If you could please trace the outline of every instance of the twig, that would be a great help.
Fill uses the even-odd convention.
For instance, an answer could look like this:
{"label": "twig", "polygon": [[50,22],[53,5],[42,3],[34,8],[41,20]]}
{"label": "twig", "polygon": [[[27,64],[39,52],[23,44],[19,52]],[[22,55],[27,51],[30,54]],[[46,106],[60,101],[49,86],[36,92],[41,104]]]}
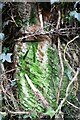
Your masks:
{"label": "twig", "polygon": [[10,109],[5,108],[8,112],[8,113],[17,115],[17,114],[21,115],[26,114],[28,115],[32,113],[29,112],[23,111],[15,111],[17,112],[13,111],[9,110]]}
{"label": "twig", "polygon": [[41,10],[39,10],[39,19],[41,24],[41,28],[43,31],[43,20]]}
{"label": "twig", "polygon": [[55,110],[55,114],[59,112],[61,109],[63,105],[67,99],[67,98],[69,95],[69,91],[72,84],[76,79],[76,78],[78,75],[80,71],[80,67],[78,70],[77,68],[77,71],[72,79],[68,85],[66,89],[66,95],[65,96],[59,105],[56,111]]}
{"label": "twig", "polygon": [[7,71],[0,75],[0,77],[1,77],[8,73],[12,72],[16,70],[16,68],[14,68],[12,69]]}
{"label": "twig", "polygon": [[[11,91],[10,90],[11,94],[5,90],[3,85],[1,81],[1,87],[4,94],[6,96],[11,100],[13,104],[15,109],[19,110],[18,106],[17,101],[14,97]],[[10,106],[11,106],[11,105],[10,104]]]}
{"label": "twig", "polygon": [[79,35],[77,35],[77,36],[73,38],[73,39],[68,42],[64,49],[64,60],[66,61],[65,53],[66,53],[67,46],[72,42],[78,38],[79,38]]}
{"label": "twig", "polygon": [[65,55],[67,51],[66,50],[68,45],[72,42],[78,38],[79,38],[79,35],[75,37],[67,43],[64,49],[64,56],[63,54],[64,58],[64,59],[67,65],[70,69],[70,71],[71,69],[74,74],[75,74],[75,70],[72,68],[68,62],[68,60],[67,60]]}
{"label": "twig", "polygon": [[[32,40],[28,40],[28,38],[37,36],[42,35],[51,35],[49,34],[54,35],[67,35],[68,29],[69,31],[73,29],[76,31],[77,30],[75,29],[80,30],[80,28],[76,28],[72,27],[74,28],[64,28],[58,29],[60,28],[57,29],[53,29],[47,32],[48,31],[36,31],[35,33],[33,32],[29,32],[25,31],[27,32],[22,34],[25,34],[25,36],[23,35],[22,37],[18,37],[20,38],[13,40],[16,42],[40,42],[42,41],[34,40],[36,41]],[[71,31],[70,34],[71,36]],[[57,28],[57,26],[55,27]],[[57,23],[57,25],[58,25],[58,24]],[[64,33],[64,31],[65,31],[65,32]],[[24,40],[25,39],[27,40]]]}
{"label": "twig", "polygon": [[11,10],[11,14],[12,15],[8,14],[12,20],[12,21],[16,26],[17,27],[19,26],[17,25],[13,15]]}
{"label": "twig", "polygon": [[68,104],[77,109],[80,110],[80,108],[76,106],[70,102],[66,100]]}
{"label": "twig", "polygon": [[5,108],[7,112],[1,112],[0,110],[0,113],[2,116],[6,116],[8,113],[16,115],[23,115],[24,114],[29,115],[33,113],[33,110],[32,112],[20,111],[12,111],[7,108]]}
{"label": "twig", "polygon": [[7,108],[5,108],[7,112],[1,112],[0,110],[0,114],[4,116],[6,116],[8,113],[18,115],[23,115],[24,114],[29,115],[33,113],[33,110],[32,112],[20,111],[15,111],[17,112],[13,111],[12,111]]}
{"label": "twig", "polygon": [[59,102],[60,94],[61,89],[62,85],[63,78],[64,74],[64,67],[62,57],[60,47],[60,38],[58,36],[58,50],[60,62],[61,68],[61,77],[60,75],[61,79],[60,77],[60,82],[58,90],[57,98],[57,102]]}
{"label": "twig", "polygon": [[60,26],[61,14],[60,10],[58,10],[58,15],[59,15],[57,24],[56,29],[59,29],[60,27]]}
{"label": "twig", "polygon": [[[57,104],[59,101],[61,88],[62,86],[62,84],[64,73],[64,67],[63,63],[62,58],[60,47],[60,39],[58,35],[58,50],[60,62],[61,68],[61,74],[60,78],[61,76],[60,80],[60,84],[58,89],[57,100]],[[59,15],[57,24],[56,29],[59,29],[60,27],[61,14],[60,10],[58,10],[58,17]]]}

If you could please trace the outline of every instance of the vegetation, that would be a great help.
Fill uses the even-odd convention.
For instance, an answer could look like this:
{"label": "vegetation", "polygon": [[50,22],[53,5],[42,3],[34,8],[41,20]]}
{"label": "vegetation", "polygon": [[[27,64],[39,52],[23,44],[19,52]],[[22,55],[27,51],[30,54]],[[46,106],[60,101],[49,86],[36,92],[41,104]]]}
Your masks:
{"label": "vegetation", "polygon": [[[19,120],[32,119],[50,119],[55,120],[59,119],[64,120],[72,119],[73,120],[78,119],[80,115],[79,110],[80,112],[80,101],[78,96],[80,95],[79,88],[80,84],[79,82],[80,66],[79,62],[80,56],[79,42],[76,41],[80,39],[79,34],[80,34],[79,30],[80,30],[79,24],[80,25],[79,17],[76,17],[78,13],[74,11],[74,3],[64,3],[66,2],[58,3],[54,3],[51,8],[50,3],[20,3],[19,6],[17,2],[12,3],[11,2],[7,3],[3,3],[2,15],[3,21],[2,28],[3,26],[3,32],[5,36],[3,42],[0,41],[2,46],[2,50],[0,56],[0,69],[1,67],[0,76],[0,90],[2,91],[0,99],[0,103],[2,104],[0,111],[0,119],[3,120],[11,119],[14,120],[21,119]],[[46,10],[45,9],[44,5],[46,5]],[[7,8],[8,12],[5,12]],[[48,4],[48,10],[47,8]],[[50,16],[47,15],[50,14]],[[2,41],[2,35],[1,38]],[[3,69],[2,67],[3,64]]]}

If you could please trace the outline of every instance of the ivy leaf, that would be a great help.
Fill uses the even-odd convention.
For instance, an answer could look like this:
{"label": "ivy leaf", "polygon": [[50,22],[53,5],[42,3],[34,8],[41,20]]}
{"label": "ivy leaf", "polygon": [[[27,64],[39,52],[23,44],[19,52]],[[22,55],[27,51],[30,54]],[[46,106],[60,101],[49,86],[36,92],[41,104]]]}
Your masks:
{"label": "ivy leaf", "polygon": [[11,57],[12,53],[6,53],[8,54],[2,53],[0,56],[0,60],[2,60],[2,62],[8,61],[7,62],[11,63]]}
{"label": "ivy leaf", "polygon": [[5,34],[4,33],[0,33],[0,41],[3,41],[5,37]]}
{"label": "ivy leaf", "polygon": [[0,2],[0,9],[2,9],[5,5],[5,4]]}
{"label": "ivy leaf", "polygon": [[70,13],[70,17],[71,16],[75,18],[80,22],[80,13],[78,13],[75,11],[71,11]]}

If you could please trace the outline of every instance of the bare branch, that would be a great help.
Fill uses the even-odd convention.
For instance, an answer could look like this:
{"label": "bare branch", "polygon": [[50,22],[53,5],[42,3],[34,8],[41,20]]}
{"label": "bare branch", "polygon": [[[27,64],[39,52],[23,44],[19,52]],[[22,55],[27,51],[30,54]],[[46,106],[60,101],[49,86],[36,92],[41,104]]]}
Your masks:
{"label": "bare branch", "polygon": [[58,36],[58,50],[60,62],[61,68],[61,77],[60,75],[61,79],[60,77],[60,82],[58,90],[57,98],[57,102],[59,102],[60,94],[61,89],[62,85],[63,78],[64,74],[64,67],[62,57],[60,47],[60,38]]}
{"label": "bare branch", "polygon": [[80,110],[80,108],[71,103],[72,102],[67,101],[68,104],[77,109]]}
{"label": "bare branch", "polygon": [[[14,96],[12,92],[13,91],[11,91],[7,92],[4,87],[1,81],[1,85],[2,91],[6,97],[10,99],[12,102],[15,109],[15,110],[19,110],[19,107],[17,101]],[[13,108],[10,104],[9,106]],[[11,92],[11,94],[9,93]]]}
{"label": "bare branch", "polygon": [[[29,40],[30,37],[34,37],[35,39],[35,36],[46,35],[64,35],[62,36],[67,35],[67,32],[71,34],[69,35],[75,35],[77,34],[70,31],[72,30],[76,30],[74,31],[78,30],[79,32],[80,28],[80,27],[76,28],[74,27],[72,28],[67,28],[55,29],[55,28],[47,32],[48,31],[37,31],[34,33],[35,32],[31,32],[25,31],[26,33],[23,33],[22,37],[20,37],[17,39],[15,39],[15,42],[40,42],[42,41],[34,40],[36,41],[32,40]],[[25,36],[23,35],[25,34]],[[57,28],[57,27],[56,26],[56,28]],[[27,40],[24,40],[25,39]]]}
{"label": "bare branch", "polygon": [[60,26],[61,14],[60,10],[58,10],[58,15],[59,15],[57,24],[56,29],[59,29],[60,27]]}
{"label": "bare branch", "polygon": [[12,69],[7,71],[1,74],[0,77],[1,77],[7,74],[8,73],[12,72],[16,70],[16,68],[14,68]]}
{"label": "bare branch", "polygon": [[8,113],[17,115],[17,114],[21,115],[26,114],[28,115],[32,113],[31,112],[21,111],[15,111],[17,112],[13,111],[9,110],[10,109],[5,108],[8,112]]}
{"label": "bare branch", "polygon": [[[58,50],[60,62],[61,68],[61,77],[60,75],[61,79],[60,77],[60,82],[58,90],[57,99],[57,104],[59,101],[61,88],[62,86],[62,84],[64,73],[64,67],[63,63],[62,58],[60,47],[60,39],[58,35]],[[60,27],[61,14],[60,10],[58,10],[58,19],[56,29],[58,30]]]}
{"label": "bare branch", "polygon": [[66,61],[65,55],[66,51],[68,45],[78,38],[79,38],[79,35],[77,35],[77,36],[73,38],[73,39],[68,42],[64,49],[64,60]]}
{"label": "bare branch", "polygon": [[56,111],[55,110],[55,114],[59,112],[61,109],[63,105],[67,99],[67,98],[69,95],[69,91],[72,84],[76,79],[80,71],[80,67],[78,70],[77,68],[77,71],[74,76],[73,78],[68,85],[66,91],[66,95],[65,96],[59,105]]}

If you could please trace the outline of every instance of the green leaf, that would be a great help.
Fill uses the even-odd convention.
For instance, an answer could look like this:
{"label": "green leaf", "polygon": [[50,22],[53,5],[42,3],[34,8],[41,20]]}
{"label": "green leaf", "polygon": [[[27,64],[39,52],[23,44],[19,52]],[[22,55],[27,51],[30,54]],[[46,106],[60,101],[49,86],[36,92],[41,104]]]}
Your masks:
{"label": "green leaf", "polygon": [[32,118],[35,119],[38,117],[37,113],[35,112],[34,111],[31,115]]}
{"label": "green leaf", "polygon": [[45,114],[50,116],[52,118],[54,113],[52,108],[50,107]]}

